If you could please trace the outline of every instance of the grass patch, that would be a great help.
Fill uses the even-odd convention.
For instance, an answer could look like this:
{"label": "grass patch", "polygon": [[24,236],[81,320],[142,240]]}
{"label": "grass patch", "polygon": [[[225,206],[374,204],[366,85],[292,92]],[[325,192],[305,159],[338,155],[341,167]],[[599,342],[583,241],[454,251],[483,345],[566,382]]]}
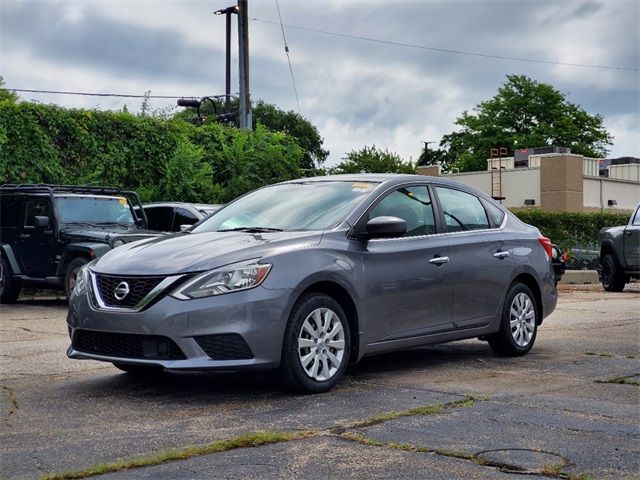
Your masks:
{"label": "grass patch", "polygon": [[201,446],[191,446],[139,457],[113,462],[99,464],[85,469],[46,474],[42,476],[40,480],[59,480],[80,479],[98,475],[136,468],[152,466],[178,460],[183,460],[198,456],[242,448],[254,447],[306,438],[316,434],[312,431],[290,432],[272,432],[260,431],[245,434],[235,438],[217,441]]}
{"label": "grass patch", "polygon": [[446,410],[460,408],[467,408],[473,406],[476,401],[475,397],[468,396],[465,400],[427,406],[411,408],[407,410],[390,412],[375,416],[361,421],[357,421],[351,424],[333,429],[333,433],[341,433],[348,429],[363,428],[371,426],[399,418],[403,417],[423,415],[433,415],[442,413]]}
{"label": "grass patch", "polygon": [[598,353],[592,352],[588,351],[590,352],[584,352],[584,355],[593,356],[595,356],[607,358],[613,358],[614,355],[607,353]]}
{"label": "grass patch", "polygon": [[634,380],[634,378],[639,378],[640,374],[633,375],[620,377],[614,377],[609,379],[603,380],[596,380],[597,383],[601,383],[622,384],[627,385],[640,386],[640,380]]}
{"label": "grass patch", "polygon": [[4,422],[5,426],[10,427],[11,425],[11,416],[17,412],[19,405],[16,397],[13,388],[8,386],[2,385],[1,388],[6,392],[9,405],[4,415]]}
{"label": "grass patch", "polygon": [[413,445],[405,443],[384,442],[367,437],[361,435],[353,432],[344,432],[339,437],[368,446],[383,447],[398,450],[422,453],[428,453],[455,458],[469,460],[474,460],[473,455],[462,452],[444,449],[439,449]]}

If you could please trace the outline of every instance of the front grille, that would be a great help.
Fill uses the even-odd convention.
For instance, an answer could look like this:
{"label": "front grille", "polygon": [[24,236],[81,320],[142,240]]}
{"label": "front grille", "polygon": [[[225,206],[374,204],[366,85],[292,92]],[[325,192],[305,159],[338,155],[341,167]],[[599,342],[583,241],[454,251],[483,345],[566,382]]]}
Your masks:
{"label": "front grille", "polygon": [[233,360],[252,359],[253,355],[249,347],[241,336],[237,334],[220,334],[216,335],[210,335],[193,337],[198,344],[209,357],[216,360]]}
{"label": "front grille", "polygon": [[[134,307],[161,282],[166,278],[161,276],[138,277],[118,276],[95,273],[98,292],[104,304],[109,307],[132,308]],[[120,300],[115,296],[115,288],[124,283],[128,285],[129,292],[125,297]]]}
{"label": "front grille", "polygon": [[102,332],[87,330],[75,330],[72,344],[74,349],[80,352],[112,357],[139,359],[172,360],[179,360],[187,358],[173,340],[166,337],[145,335]]}

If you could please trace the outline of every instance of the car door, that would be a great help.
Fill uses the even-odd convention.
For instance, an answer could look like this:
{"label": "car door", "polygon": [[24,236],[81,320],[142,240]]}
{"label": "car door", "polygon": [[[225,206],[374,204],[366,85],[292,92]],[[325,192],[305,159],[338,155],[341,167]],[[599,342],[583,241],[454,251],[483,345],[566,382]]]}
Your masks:
{"label": "car door", "polygon": [[401,218],[407,223],[406,235],[397,238],[368,240],[363,253],[363,264],[366,293],[367,343],[371,343],[403,339],[452,329],[452,313],[451,308],[453,293],[451,282],[451,269],[447,262],[448,246],[446,236],[437,234],[436,215],[429,188],[425,185],[413,185],[396,189],[387,194],[365,214],[365,221],[380,216],[393,216]]}
{"label": "car door", "polygon": [[508,235],[499,228],[505,215],[498,207],[492,206],[495,210],[488,215],[482,201],[476,196],[458,189],[436,185],[435,189],[450,243],[449,252],[453,291],[453,321],[456,328],[465,328],[476,327],[488,324],[494,317],[500,307],[514,267],[514,263],[511,257]]}
{"label": "car door", "polygon": [[[25,200],[21,226],[18,236],[18,250],[17,255],[20,263],[21,269],[26,275],[40,278],[54,275],[56,268],[55,259],[56,255],[55,242],[55,236],[52,227],[51,203],[48,197],[32,197]],[[49,225],[45,227],[36,226],[36,216],[44,216],[49,218]]]}
{"label": "car door", "polygon": [[638,207],[629,225],[625,228],[624,239],[624,255],[628,268],[635,271],[640,271],[640,207]]}

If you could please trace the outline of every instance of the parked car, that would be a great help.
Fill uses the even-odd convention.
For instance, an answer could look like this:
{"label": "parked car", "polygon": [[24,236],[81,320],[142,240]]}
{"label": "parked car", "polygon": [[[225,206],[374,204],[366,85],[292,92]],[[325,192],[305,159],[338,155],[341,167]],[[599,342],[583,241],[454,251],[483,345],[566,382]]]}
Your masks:
{"label": "parked car", "polygon": [[600,230],[599,235],[600,253],[599,257],[601,266],[600,276],[604,291],[619,292],[623,290],[626,284],[630,282],[632,278],[640,278],[640,203],[631,215],[627,225],[608,228]]}
{"label": "parked car", "polygon": [[566,270],[566,265],[565,258],[562,251],[558,245],[552,244],[552,263],[554,271],[554,277],[556,285],[560,281]]}
{"label": "parked car", "polygon": [[498,355],[523,356],[533,347],[539,325],[554,309],[557,301],[550,241],[479,190],[448,179],[410,175],[342,175],[296,180],[262,188],[238,198],[189,231],[129,244],[86,265],[79,273],[67,320],[71,337],[68,357],[106,361],[127,372],[147,374],[158,369],[191,369],[234,370],[278,368],[285,384],[297,391],[320,392],[330,389],[342,376],[348,364],[367,355],[474,337],[485,339]]}
{"label": "parked car", "polygon": [[74,287],[78,270],[84,265],[114,248],[135,240],[158,235],[146,230],[146,216],[136,220],[133,213],[132,201],[140,204],[138,197],[135,193],[107,187],[48,185],[0,185],[0,240],[1,248],[0,271],[0,303],[8,303],[16,301],[22,288],[62,289],[69,296]]}
{"label": "parked car", "polygon": [[202,204],[178,202],[155,202],[142,205],[148,221],[149,229],[166,232],[178,232],[187,228],[220,209],[223,205],[209,204]]}

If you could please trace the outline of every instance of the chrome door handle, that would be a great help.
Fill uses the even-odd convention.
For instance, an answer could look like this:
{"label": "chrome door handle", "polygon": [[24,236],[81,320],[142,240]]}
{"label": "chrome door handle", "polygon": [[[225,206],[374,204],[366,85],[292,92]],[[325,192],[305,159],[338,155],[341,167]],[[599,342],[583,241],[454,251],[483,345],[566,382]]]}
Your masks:
{"label": "chrome door handle", "polygon": [[19,234],[19,238],[23,239],[30,238],[31,235],[29,234]]}
{"label": "chrome door handle", "polygon": [[507,251],[500,251],[493,254],[494,257],[500,259],[506,258],[510,256],[510,253]]}
{"label": "chrome door handle", "polygon": [[437,265],[441,265],[449,262],[449,257],[445,257],[447,256],[443,257],[435,257],[429,260],[429,263]]}

